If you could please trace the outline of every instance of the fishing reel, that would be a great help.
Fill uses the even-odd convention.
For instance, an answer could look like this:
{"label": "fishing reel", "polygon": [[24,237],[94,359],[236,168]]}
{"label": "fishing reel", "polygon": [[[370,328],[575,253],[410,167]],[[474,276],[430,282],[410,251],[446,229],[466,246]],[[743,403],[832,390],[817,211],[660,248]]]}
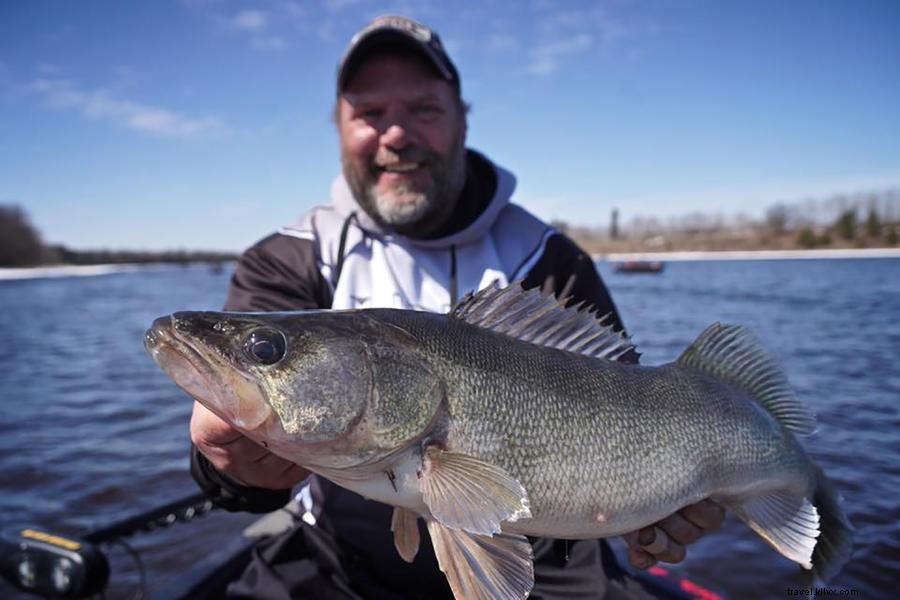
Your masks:
{"label": "fishing reel", "polygon": [[109,578],[109,563],[104,553],[95,545],[85,540],[56,534],[37,527],[10,528],[0,533],[0,574],[4,579],[25,592],[45,597],[66,598],[85,598],[99,593],[105,588]]}
{"label": "fishing reel", "polygon": [[110,580],[110,566],[105,546],[121,545],[133,558],[138,568],[140,578],[138,598],[145,597],[146,576],[140,556],[123,539],[141,532],[150,532],[176,524],[188,522],[213,510],[213,504],[201,492],[119,521],[77,537],[55,533],[41,527],[11,527],[0,531],[0,577],[24,592],[46,598],[86,598],[102,595]]}

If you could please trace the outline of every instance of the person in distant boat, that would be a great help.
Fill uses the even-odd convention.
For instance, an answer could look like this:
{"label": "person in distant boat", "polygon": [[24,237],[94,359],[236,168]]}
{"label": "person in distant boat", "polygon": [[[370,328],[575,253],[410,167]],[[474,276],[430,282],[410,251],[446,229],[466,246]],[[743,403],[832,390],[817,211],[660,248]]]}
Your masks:
{"label": "person in distant boat", "polygon": [[[434,31],[404,17],[380,17],[355,34],[339,64],[335,116],[343,169],[332,185],[330,200],[247,250],[238,262],[225,307],[229,311],[262,311],[386,307],[447,312],[465,291],[522,280],[526,287],[540,287],[558,297],[594,305],[600,314],[609,313],[617,330],[623,329],[618,313],[589,256],[566,237],[512,202],[516,179],[481,153],[466,147],[468,105],[462,99],[460,76]],[[402,560],[392,545],[391,507],[370,501],[324,480],[256,445],[197,403],[192,416],[192,475],[214,503],[229,510],[268,512],[284,506],[302,481],[307,514],[290,529],[259,546],[243,576],[229,586],[230,597],[419,598],[453,597],[427,540],[411,565]],[[533,540],[535,561],[534,598],[645,598],[649,592],[617,565],[607,541],[537,539]],[[627,538],[631,565],[643,569],[658,561],[677,562],[683,559],[686,546],[723,521],[722,508],[705,500]],[[623,360],[638,361],[633,351]]]}

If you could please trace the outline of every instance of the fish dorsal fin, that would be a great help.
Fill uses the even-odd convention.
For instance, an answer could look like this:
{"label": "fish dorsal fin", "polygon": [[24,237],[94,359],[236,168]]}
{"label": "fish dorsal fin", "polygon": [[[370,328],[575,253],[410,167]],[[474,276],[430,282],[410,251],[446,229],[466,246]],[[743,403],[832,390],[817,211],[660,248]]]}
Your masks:
{"label": "fish dorsal fin", "polygon": [[816,427],[815,416],[803,402],[796,398],[783,371],[772,356],[749,331],[739,326],[715,323],[706,329],[679,357],[678,362],[715,376],[749,393],[752,398],[788,429],[799,434],[812,434]]}
{"label": "fish dorsal fin", "polygon": [[562,302],[535,289],[523,290],[520,280],[501,289],[496,283],[481,290],[467,294],[450,312],[450,317],[523,341],[603,359],[617,360],[627,353],[636,351],[628,337],[613,329],[611,313],[598,319],[595,312],[583,304],[566,308]]}

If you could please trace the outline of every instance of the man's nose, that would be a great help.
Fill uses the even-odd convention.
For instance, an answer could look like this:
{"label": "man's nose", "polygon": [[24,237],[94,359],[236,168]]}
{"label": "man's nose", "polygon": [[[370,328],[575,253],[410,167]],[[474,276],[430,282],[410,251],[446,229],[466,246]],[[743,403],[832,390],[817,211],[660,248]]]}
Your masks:
{"label": "man's nose", "polygon": [[410,144],[410,132],[408,128],[405,124],[399,122],[395,122],[390,124],[380,137],[380,145],[399,150],[404,148]]}

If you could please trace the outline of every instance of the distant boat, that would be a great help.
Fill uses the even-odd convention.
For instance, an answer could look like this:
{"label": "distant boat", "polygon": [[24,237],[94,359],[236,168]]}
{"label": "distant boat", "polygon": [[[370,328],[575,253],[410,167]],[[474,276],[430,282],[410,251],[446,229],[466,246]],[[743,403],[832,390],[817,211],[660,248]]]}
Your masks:
{"label": "distant boat", "polygon": [[664,269],[665,263],[661,261],[625,261],[614,264],[614,272],[619,273],[631,274],[638,273],[647,273],[656,274],[661,273]]}

